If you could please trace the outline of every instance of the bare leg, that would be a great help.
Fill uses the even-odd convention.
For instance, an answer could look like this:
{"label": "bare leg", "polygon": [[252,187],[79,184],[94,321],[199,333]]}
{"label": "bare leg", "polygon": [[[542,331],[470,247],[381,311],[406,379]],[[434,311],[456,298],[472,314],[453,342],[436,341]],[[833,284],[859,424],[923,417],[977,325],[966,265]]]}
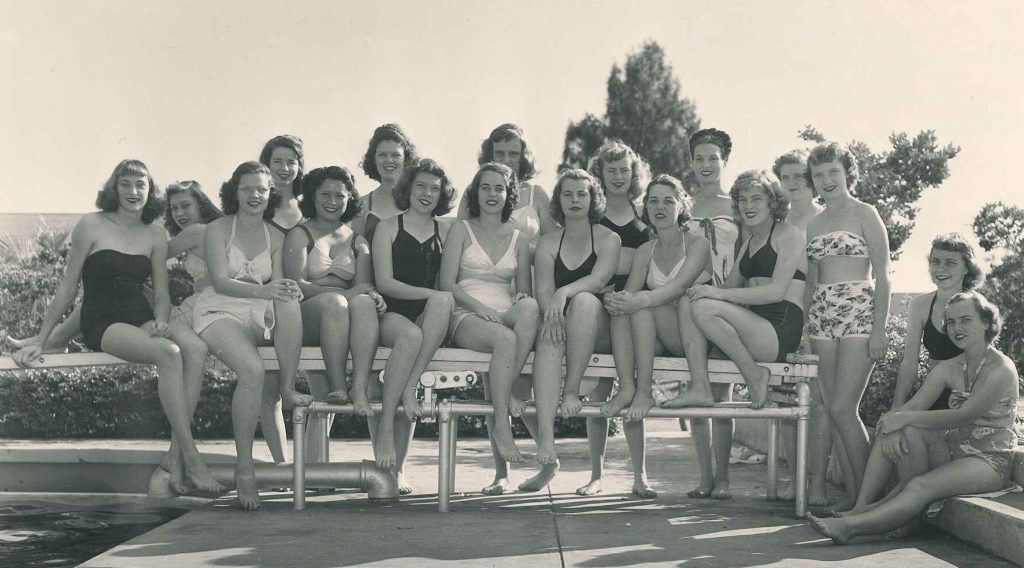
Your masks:
{"label": "bare leg", "polygon": [[[730,489],[729,466],[734,428],[734,419],[712,419],[712,445],[715,464],[714,486],[710,496],[714,499],[731,499]],[[714,384],[711,389],[716,402],[728,402],[732,400],[732,384]]]}
{"label": "bare leg", "polygon": [[[625,408],[632,403],[637,391],[637,382],[635,366],[634,341],[631,326],[631,316],[611,316],[609,325],[610,331],[612,352],[614,357],[618,382],[618,392],[601,407],[601,414],[606,419],[616,416]],[[648,384],[648,394],[650,393]]]}
{"label": "bare leg", "polygon": [[[58,324],[51,333],[46,343],[43,347],[43,353],[63,353],[67,351],[69,342],[81,335],[81,326],[80,322],[81,312],[81,305],[77,305],[66,319]],[[7,337],[6,341],[12,348],[16,350],[39,341],[38,335],[21,339]]]}
{"label": "bare leg", "polygon": [[[848,337],[838,341],[838,349],[834,350],[834,372],[825,374],[825,380],[821,381],[822,392],[826,397],[830,419],[839,437],[832,442],[841,448],[853,471],[853,477],[847,481],[848,494],[856,495],[860,487],[869,452],[868,435],[858,413],[859,404],[867,385],[873,363],[867,352],[867,338],[852,338]],[[821,356],[828,352],[830,345],[822,345],[820,350],[818,344],[828,344],[833,342],[812,340],[816,351]],[[819,363],[819,376],[822,367]],[[820,363],[829,363],[823,359]]]}
{"label": "bare leg", "polygon": [[374,442],[377,465],[382,469],[393,469],[397,468],[395,419],[398,407],[407,388],[411,370],[422,342],[422,333],[420,328],[403,316],[395,313],[387,313],[381,321],[380,334],[382,343],[392,348],[384,374],[384,387],[382,411]]}
{"label": "bare leg", "polygon": [[352,328],[357,329],[358,333],[351,334],[350,343],[352,358],[352,387],[350,394],[356,415],[369,416],[374,414],[369,407],[368,392],[370,378],[373,361],[379,343],[381,322],[377,315],[374,301],[367,296],[360,295],[350,301],[350,315]]}
{"label": "bare leg", "polygon": [[580,399],[580,384],[593,353],[597,339],[608,335],[608,316],[601,302],[595,295],[585,292],[575,295],[570,301],[565,323],[566,333],[565,361],[566,365],[566,375],[560,408],[562,417],[574,417],[582,407]]}
{"label": "bare leg", "polygon": [[554,439],[554,423],[559,401],[559,393],[561,384],[562,362],[566,347],[565,343],[555,344],[545,338],[538,342],[534,358],[533,375],[533,382],[537,412],[537,425],[536,440],[538,448],[537,453],[538,462],[542,465],[555,464],[557,460]]}
{"label": "bare leg", "polygon": [[[810,446],[809,459],[808,505],[817,507],[829,505],[825,479],[831,446],[830,424],[824,402],[816,381],[811,388],[812,396],[809,421]],[[791,420],[782,421],[783,440],[787,457],[787,466],[794,484],[796,479],[796,422]],[[795,500],[795,486],[791,484],[779,491],[779,499],[786,501]]]}
{"label": "bare leg", "polygon": [[[607,418],[590,417],[586,419],[586,427],[592,474],[589,482],[575,490],[577,495],[590,496],[603,492],[603,471],[608,435],[608,428],[609,422]],[[601,379],[588,397],[595,400],[607,400],[613,386],[612,381],[608,379]]]}
{"label": "bare leg", "polygon": [[348,300],[340,293],[323,293],[301,302],[303,333],[304,344],[320,346],[326,369],[326,374],[329,387],[325,397],[316,398],[334,404],[345,404],[350,400],[346,383],[346,366],[349,350],[349,332],[350,324]]}
{"label": "bare leg", "polygon": [[[694,322],[692,314],[691,303],[685,295],[679,299],[677,304],[680,332],[688,364],[690,379],[689,387],[676,398],[665,402],[662,406],[668,408],[675,408],[691,406],[705,407],[714,405],[715,400],[711,391],[707,360],[708,346],[707,340],[703,333]],[[700,422],[705,419],[691,420],[691,424],[700,429],[705,422]],[[703,481],[700,487],[704,487]]]}
{"label": "bare leg", "polygon": [[289,408],[296,406],[308,406],[312,401],[312,396],[298,393],[295,389],[295,382],[299,364],[303,337],[302,320],[300,303],[296,300],[286,301],[280,301],[274,300],[274,306],[276,322],[273,339],[275,349],[280,365],[279,380],[280,395],[285,406]]}
{"label": "bare leg", "polygon": [[[206,356],[208,352],[208,345],[185,324],[178,322],[171,322],[172,337],[170,338],[182,348],[182,364],[186,401],[190,426],[200,397],[205,369]],[[176,491],[187,490],[185,483],[185,469],[180,445],[177,439],[172,435],[171,447],[160,465],[171,474],[171,485]]]}

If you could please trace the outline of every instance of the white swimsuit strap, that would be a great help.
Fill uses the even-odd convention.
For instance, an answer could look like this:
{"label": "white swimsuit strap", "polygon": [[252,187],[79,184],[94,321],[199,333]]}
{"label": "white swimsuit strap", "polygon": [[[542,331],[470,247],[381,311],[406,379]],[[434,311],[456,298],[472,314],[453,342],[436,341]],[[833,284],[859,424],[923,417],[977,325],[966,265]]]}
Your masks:
{"label": "white swimsuit strap", "polygon": [[[484,250],[479,244],[468,220],[461,221],[465,224],[468,234],[471,240],[472,245],[478,247],[482,251]],[[484,251],[485,255],[486,257],[486,251]]]}

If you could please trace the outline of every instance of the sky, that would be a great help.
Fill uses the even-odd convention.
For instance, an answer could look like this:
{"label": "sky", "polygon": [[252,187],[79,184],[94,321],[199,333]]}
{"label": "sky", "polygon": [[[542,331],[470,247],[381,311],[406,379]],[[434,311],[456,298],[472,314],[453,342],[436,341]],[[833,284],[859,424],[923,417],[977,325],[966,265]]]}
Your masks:
{"label": "sky", "polygon": [[472,178],[481,140],[498,124],[512,121],[523,127],[539,161],[538,184],[552,188],[567,125],[587,112],[603,115],[609,71],[647,41],[658,41],[704,125],[728,131],[735,143],[725,180],[749,168],[768,168],[778,154],[806,144],[795,135],[807,123],[838,141],[861,140],[877,151],[887,148],[890,133],[935,130],[939,141],[963,148],[950,165],[951,179],[924,194],[917,226],[894,267],[895,291],[930,290],[925,261],[932,236],[954,230],[970,235],[970,220],[985,203],[998,200],[1024,207],[1024,189],[1008,175],[1024,146],[1024,62],[1019,31],[1024,28],[1024,6],[1018,1],[942,2],[737,1],[726,3],[684,0],[500,2],[481,0],[359,2],[30,0],[0,0],[0,169],[6,173],[0,212],[85,212],[93,210],[94,195],[120,159],[142,158],[161,185],[177,179],[198,179],[211,195],[240,162],[257,158],[263,142],[277,134],[292,133],[305,140],[306,166],[343,165],[359,173],[358,188],[365,192],[376,186],[357,168],[374,127],[387,122],[400,123],[423,155],[438,159],[461,189]]}

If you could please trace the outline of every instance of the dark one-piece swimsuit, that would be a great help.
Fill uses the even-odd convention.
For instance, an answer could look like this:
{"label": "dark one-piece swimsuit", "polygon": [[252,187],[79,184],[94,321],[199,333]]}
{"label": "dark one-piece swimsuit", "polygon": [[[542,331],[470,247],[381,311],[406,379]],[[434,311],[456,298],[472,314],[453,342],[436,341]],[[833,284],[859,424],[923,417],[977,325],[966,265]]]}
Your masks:
{"label": "dark one-piece swimsuit", "polygon": [[[787,353],[793,352],[799,347],[803,329],[804,315],[801,307],[787,300],[768,304],[746,306],[754,313],[768,321],[775,331],[778,342],[777,362],[784,362]],[[750,241],[748,240],[747,249],[738,263],[739,270],[745,279],[749,280],[756,277],[772,278],[778,258],[777,252],[772,248],[771,238],[775,225],[774,221],[764,246],[750,256]],[[804,272],[798,269],[793,276],[794,280],[807,281]]]}
{"label": "dark one-piece swimsuit", "polygon": [[[615,224],[606,217],[601,219],[600,224],[608,228],[618,234],[620,238],[622,248],[635,250],[650,240],[650,236],[642,223],[635,217],[629,222],[621,226]],[[617,274],[611,278],[611,282],[614,286],[615,291],[620,291],[624,290],[629,274]]]}
{"label": "dark one-piece swimsuit", "polygon": [[[580,265],[573,269],[568,269],[561,256],[562,245],[564,241],[565,234],[564,229],[561,237],[553,268],[553,274],[555,290],[573,283],[591,274],[598,258],[594,245],[593,230],[592,224],[590,230],[591,253]],[[568,301],[563,310],[563,314],[568,312]]]}
{"label": "dark one-piece swimsuit", "polygon": [[[938,361],[944,361],[962,354],[963,350],[956,346],[947,334],[936,328],[932,322],[933,312],[937,296],[937,291],[932,299],[923,332],[922,342],[929,355],[929,358]],[[930,410],[943,410],[949,408],[948,403],[952,390],[946,387],[943,392],[933,404]]]}
{"label": "dark one-piece swimsuit", "polygon": [[[392,263],[393,277],[400,282],[411,286],[434,289],[441,262],[442,248],[437,220],[433,220],[434,234],[422,243],[404,229],[404,214],[398,216],[398,231],[392,246]],[[400,314],[414,322],[419,318],[425,308],[427,300],[418,300],[400,299],[383,295],[388,312]]]}
{"label": "dark one-piece swimsuit", "polygon": [[103,249],[90,254],[85,260],[82,270],[83,296],[81,315],[81,328],[86,346],[95,351],[101,351],[101,340],[106,330],[115,323],[125,323],[136,327],[154,319],[153,310],[143,294],[143,286],[151,271],[151,259],[145,255],[129,254],[111,249]]}

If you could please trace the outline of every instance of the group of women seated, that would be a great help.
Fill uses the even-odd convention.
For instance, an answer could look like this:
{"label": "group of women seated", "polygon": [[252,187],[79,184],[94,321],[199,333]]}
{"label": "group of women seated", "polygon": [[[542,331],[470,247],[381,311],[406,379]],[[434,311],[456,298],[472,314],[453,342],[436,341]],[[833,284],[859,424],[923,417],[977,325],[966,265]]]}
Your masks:
{"label": "group of women seated", "polygon": [[[601,493],[609,418],[622,415],[634,473],[633,494],[654,498],[644,465],[644,417],[652,407],[708,406],[732,399],[732,386],[709,383],[708,358],[730,358],[744,378],[753,409],[768,401],[769,363],[803,347],[819,355],[819,379],[815,384],[809,493],[811,505],[828,506],[824,474],[833,445],[843,469],[849,499],[832,505],[843,517],[812,520],[813,526],[837,541],[903,526],[931,500],[954,494],[995,489],[1008,482],[1017,381],[1013,364],[993,347],[1000,325],[998,310],[972,289],[982,278],[970,246],[955,233],[935,239],[928,266],[937,290],[913,301],[906,350],[891,412],[881,419],[873,448],[857,410],[875,362],[886,354],[890,254],[885,226],[874,207],[854,197],[860,171],[852,152],[835,142],[782,155],[770,170],[743,171],[728,190],[722,183],[733,142],[721,129],[701,129],[688,140],[693,185],[663,173],[652,177],[644,159],[619,140],[605,142],[584,169],[564,169],[551,192],[531,182],[537,170],[529,142],[517,125],[501,124],[481,144],[479,168],[457,203],[455,185],[438,162],[422,157],[399,125],[377,127],[360,166],[379,186],[362,196],[349,169],[336,165],[306,170],[302,140],[288,135],[270,139],[257,160],[240,164],[220,189],[220,211],[194,182],[175,182],[166,189],[166,232],[151,224],[165,210],[165,198],[142,161],[120,162],[97,197],[98,212],[84,216],[73,231],[68,270],[37,336],[20,342],[16,359],[24,365],[81,333],[87,346],[132,361],[157,365],[161,403],[173,429],[172,444],[163,463],[177,492],[220,490],[199,456],[190,429],[208,351],[239,376],[231,407],[237,455],[235,480],[239,504],[246,509],[260,508],[251,452],[258,422],[276,460],[284,460],[283,405],[307,405],[314,399],[352,406],[369,421],[377,465],[397,474],[401,493],[411,492],[402,472],[420,408],[416,393],[419,378],[441,344],[492,354],[484,388],[495,414],[487,420],[495,462],[495,480],[482,491],[495,496],[510,489],[509,464],[525,461],[514,440],[510,420],[520,416],[536,443],[540,471],[517,486],[522,491],[539,491],[558,473],[554,418],[577,416],[584,397],[601,402],[601,417],[586,419],[593,475],[579,495]],[[695,419],[690,422],[702,479],[689,497],[728,499],[732,420]],[[688,358],[689,388],[675,393],[653,383],[654,358],[659,353]],[[310,395],[295,390],[301,345],[321,345],[327,381],[310,380]],[[195,282],[195,295],[172,307],[167,288],[167,257],[178,257]],[[594,352],[613,353],[618,376],[585,393],[580,388]],[[256,347],[273,342],[281,373],[266,375]],[[921,343],[928,349],[931,373],[912,398]],[[371,376],[371,361],[379,344],[393,349],[380,381]],[[82,280],[85,290],[80,308],[58,326]],[[521,374],[531,351],[535,353],[531,376]],[[526,401],[533,398],[537,415],[524,415]],[[438,221],[458,205],[457,221]],[[375,414],[369,401],[381,399],[382,411]]]}

